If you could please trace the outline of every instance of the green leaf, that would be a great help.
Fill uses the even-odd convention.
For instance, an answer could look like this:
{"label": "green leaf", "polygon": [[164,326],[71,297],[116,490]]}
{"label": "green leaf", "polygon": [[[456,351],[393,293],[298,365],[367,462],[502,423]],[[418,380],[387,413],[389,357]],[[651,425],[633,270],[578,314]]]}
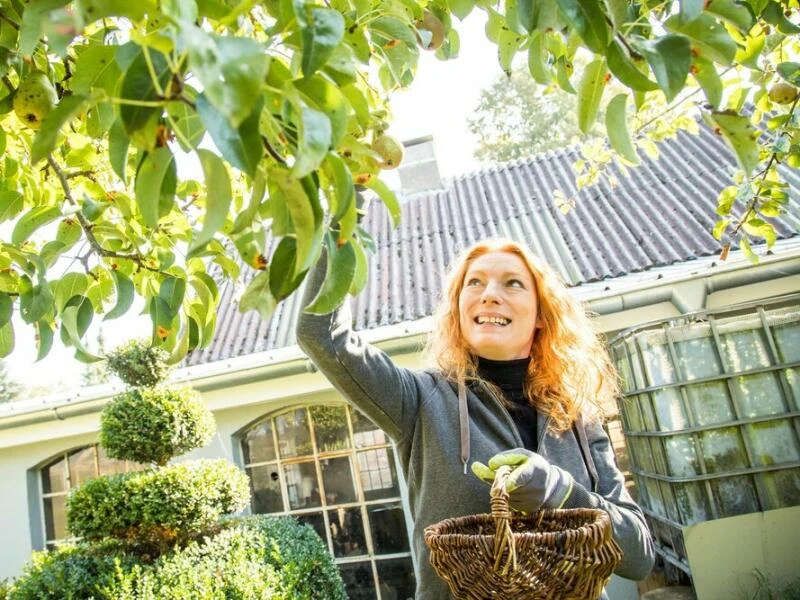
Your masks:
{"label": "green leaf", "polygon": [[58,280],[52,283],[53,290],[54,306],[56,313],[60,314],[69,300],[76,296],[83,296],[88,288],[88,276],[83,273],[68,273]]}
{"label": "green leaf", "polygon": [[348,106],[344,96],[338,88],[327,81],[322,76],[317,75],[294,82],[295,88],[300,91],[311,106],[325,113],[330,121],[331,133],[330,146],[337,147],[346,132],[348,113]]}
{"label": "green leaf", "polygon": [[764,238],[767,244],[767,248],[773,246],[777,238],[777,234],[773,225],[757,217],[752,217],[743,223],[744,230],[751,236]]}
{"label": "green leaf", "polygon": [[6,357],[13,351],[14,345],[14,334],[13,323],[10,321],[0,328],[0,358]]}
{"label": "green leaf", "polygon": [[336,10],[316,7],[301,0],[292,0],[293,8],[301,31],[302,53],[301,68],[304,76],[309,77],[325,64],[335,48],[343,40],[345,27],[344,17]]}
{"label": "green leaf", "polygon": [[683,35],[675,34],[667,34],[655,40],[632,40],[633,44],[638,51],[645,56],[651,68],[660,87],[670,102],[684,87],[691,63],[691,51],[689,39]]}
{"label": "green leaf", "polygon": [[775,26],[779,32],[785,35],[791,35],[800,33],[800,27],[788,19],[784,14],[784,10],[780,2],[776,2],[775,0],[771,0],[764,9],[760,16],[768,23]]}
{"label": "green leaf", "polygon": [[800,86],[800,63],[796,62],[790,62],[783,62],[777,65],[776,70],[783,79],[795,86]]}
{"label": "green leaf", "polygon": [[232,196],[230,178],[223,162],[217,155],[207,149],[199,149],[197,153],[203,169],[206,192],[206,209],[202,229],[193,239],[189,253],[191,255],[204,246],[224,224],[230,207]]}
{"label": "green leaf", "polygon": [[297,258],[295,270],[296,275],[301,273],[309,268],[319,255],[322,229],[321,224],[321,217],[318,197],[310,198],[301,182],[284,169],[279,167],[275,167],[269,171],[269,179],[270,189],[276,188],[283,198],[288,209],[295,234],[297,245]]}
{"label": "green leaf", "polygon": [[679,14],[681,19],[685,22],[691,21],[702,13],[704,8],[705,0],[680,0],[680,10]]}
{"label": "green leaf", "polygon": [[387,42],[398,39],[410,47],[415,47],[417,43],[416,37],[408,24],[395,17],[389,16],[380,16],[370,21],[368,27],[374,40],[384,46]]}
{"label": "green leaf", "polygon": [[558,5],[562,16],[583,40],[587,48],[598,54],[603,54],[608,46],[610,39],[610,34],[603,9],[600,0],[558,0]]}
{"label": "green leaf", "polygon": [[59,208],[55,206],[39,206],[33,208],[23,215],[16,223],[12,233],[11,239],[12,243],[17,245],[28,239],[37,229],[61,217],[61,212]]}
{"label": "green leaf", "polygon": [[534,0],[517,0],[515,8],[517,21],[522,28],[529,33],[535,32],[538,19],[538,14],[541,9],[542,3]]}
{"label": "green leaf", "polygon": [[375,192],[383,202],[389,212],[392,222],[392,226],[395,227],[399,224],[401,215],[400,204],[395,194],[387,187],[385,183],[376,177],[374,177],[368,182],[367,186]]}
{"label": "green leaf", "polygon": [[0,222],[3,222],[13,218],[24,208],[24,198],[22,194],[13,190],[2,190],[0,193]]}
{"label": "green leaf", "polygon": [[0,293],[0,327],[5,326],[11,319],[13,312],[13,302],[8,294]]}
{"label": "green leaf", "polygon": [[473,0],[448,0],[447,5],[455,16],[460,20],[464,20],[472,11],[475,7],[477,3]]}
{"label": "green leaf", "polygon": [[323,166],[324,166],[333,182],[335,196],[331,202],[330,211],[332,214],[332,222],[338,222],[355,201],[355,187],[353,183],[352,176],[344,161],[335,153],[332,152],[327,155]]}
{"label": "green leaf", "polygon": [[36,163],[46,157],[55,148],[57,136],[62,126],[70,120],[83,109],[88,100],[85,96],[77,95],[63,97],[58,104],[45,118],[34,139],[31,149],[31,162]]}
{"label": "green leaf", "polygon": [[114,91],[121,75],[119,66],[115,59],[116,47],[92,44],[81,48],[78,54],[73,74],[69,81],[72,91],[77,94],[90,95],[93,89],[102,89],[111,95]]}
{"label": "green leaf", "polygon": [[[144,53],[148,51],[158,83],[164,90],[171,76],[167,61],[162,54],[154,50],[144,50],[134,46],[138,51],[124,73],[119,92],[120,97],[126,100],[137,101],[154,101],[159,99],[158,90],[150,75]],[[126,132],[130,135],[145,127],[153,116],[161,114],[161,108],[128,104],[121,104],[119,108],[120,118]],[[117,61],[120,62],[120,50],[125,47],[121,46],[117,53]]]}
{"label": "green leaf", "polygon": [[605,59],[596,59],[586,66],[578,91],[578,121],[579,129],[587,135],[596,120],[601,98],[606,86],[607,65]]}
{"label": "green leaf", "polygon": [[355,276],[356,266],[356,255],[352,240],[339,247],[334,243],[328,243],[328,259],[326,277],[318,293],[304,310],[307,314],[328,314],[340,306],[349,292]]}
{"label": "green leaf", "polygon": [[658,85],[639,70],[633,61],[627,54],[627,52],[618,41],[614,40],[609,46],[607,52],[607,57],[608,67],[612,74],[622,83],[632,89],[638,91],[649,91],[658,89]]}
{"label": "green leaf", "polygon": [[[189,152],[196,149],[200,143],[206,132],[202,122],[195,109],[182,102],[170,102],[167,107],[167,112],[172,120],[174,128],[181,134],[176,138],[184,152]],[[184,143],[188,141],[188,146]]]}
{"label": "green leaf", "polygon": [[627,94],[622,93],[615,96],[608,104],[606,108],[605,120],[607,132],[611,146],[619,155],[632,164],[638,164],[640,160],[632,143],[627,123],[626,112]]}
{"label": "green leaf", "polygon": [[714,17],[708,14],[703,14],[689,22],[682,22],[678,16],[673,16],[664,23],[665,27],[671,31],[684,34],[692,40],[700,52],[700,57],[709,58],[721,64],[730,66],[736,55],[738,46],[726,29],[724,25],[720,24]]}
{"label": "green leaf", "polygon": [[727,228],[730,222],[730,219],[720,219],[715,225],[712,232],[713,237],[718,240],[721,240],[722,235]]}
{"label": "green leaf", "polygon": [[505,74],[510,76],[512,67],[513,60],[516,54],[520,49],[526,37],[506,27],[500,31],[497,41],[499,63]]}
{"label": "green leaf", "polygon": [[196,108],[202,122],[215,145],[223,156],[231,165],[253,177],[264,152],[264,148],[259,130],[259,123],[263,103],[260,97],[253,111],[242,123],[238,129],[233,128],[227,120],[209,101],[202,93],[197,99]]}
{"label": "green leaf", "polygon": [[125,17],[137,21],[143,19],[146,14],[150,14],[157,13],[157,9],[156,0],[82,0],[80,4],[84,17],[87,22],[92,22],[109,17]]}
{"label": "green leaf", "polygon": [[158,298],[162,300],[167,311],[168,320],[171,320],[179,311],[185,295],[186,287],[186,280],[181,277],[167,276],[159,287]]}
{"label": "green leaf", "polygon": [[51,323],[46,320],[40,320],[35,324],[36,332],[37,358],[36,357],[36,363],[46,357],[52,347],[54,336],[54,331]]}
{"label": "green leaf", "polygon": [[541,32],[537,31],[530,35],[530,44],[528,52],[528,68],[531,75],[537,83],[544,85],[548,85],[552,82],[553,74],[546,61],[548,54],[543,45]]}
{"label": "green leaf", "polygon": [[51,311],[53,307],[53,296],[49,286],[44,282],[36,285],[24,292],[20,294],[20,314],[23,320],[27,323],[33,323],[41,319]]}
{"label": "green leaf", "polygon": [[331,122],[327,115],[310,107],[304,102],[300,101],[295,107],[300,113],[298,144],[296,159],[292,169],[292,175],[297,178],[301,178],[318,169],[321,162],[327,154],[331,144],[331,137],[332,133]]}
{"label": "green leaf", "polygon": [[122,182],[127,184],[127,161],[129,145],[130,141],[126,133],[122,123],[119,119],[114,122],[109,133],[108,140],[109,163]]}
{"label": "green leaf", "polygon": [[266,189],[266,178],[263,169],[258,169],[251,185],[251,196],[247,208],[236,216],[230,235],[232,236],[241,232],[246,228],[251,226],[261,207]]}
{"label": "green leaf", "polygon": [[574,71],[574,66],[565,56],[561,56],[556,61],[556,79],[558,84],[561,89],[571,94],[575,94],[576,92],[572,84],[570,79]]}
{"label": "green leaf", "polygon": [[266,76],[269,64],[269,58],[263,45],[254,39],[230,36],[218,36],[207,33],[195,25],[184,24],[181,30],[181,47],[188,51],[189,61],[192,73],[203,83],[203,95],[226,119],[232,127],[238,128],[253,111],[261,96],[261,89]]}
{"label": "green leaf", "polygon": [[722,100],[723,84],[716,70],[714,63],[710,60],[699,57],[693,59],[692,75],[703,90],[709,104],[714,108],[718,108]]}
{"label": "green leaf", "polygon": [[269,272],[266,270],[257,274],[249,284],[241,298],[239,304],[239,308],[240,312],[246,312],[250,310],[256,310],[265,322],[270,319],[276,307],[276,302],[271,294],[269,284]]}
{"label": "green leaf", "polygon": [[135,180],[135,196],[142,216],[142,220],[148,227],[153,228],[158,224],[159,214],[159,204],[161,197],[163,184],[174,158],[169,148],[165,146],[147,154],[140,166]]}
{"label": "green leaf", "polygon": [[306,271],[295,274],[295,268],[297,260],[297,243],[295,238],[287,236],[281,239],[271,259],[269,267],[269,288],[274,299],[279,302],[290,295],[303,281]]}
{"label": "green leaf", "polygon": [[759,163],[758,132],[750,122],[748,117],[736,114],[732,111],[719,111],[703,112],[704,119],[718,134],[723,135],[728,144],[734,151],[738,164],[748,177]]}
{"label": "green leaf", "polygon": [[112,275],[114,280],[116,291],[116,305],[105,315],[104,320],[109,320],[117,318],[125,314],[129,309],[133,303],[135,290],[132,282],[123,274],[116,270],[112,270]]}
{"label": "green leaf", "polygon": [[749,32],[755,22],[755,16],[752,11],[752,9],[747,2],[743,2],[739,0],[710,0],[705,6],[705,11],[714,15],[733,25],[745,34]]}
{"label": "green leaf", "polygon": [[61,315],[62,333],[62,341],[74,347],[89,359],[99,361],[102,357],[97,356],[90,352],[83,344],[81,339],[88,329],[91,323],[94,312],[91,301],[87,298],[82,296],[77,296],[70,300]]}
{"label": "green leaf", "polygon": [[[22,15],[22,21],[19,28],[19,55],[29,55],[33,54],[43,30],[43,26],[49,22],[50,12],[69,4],[69,0],[39,0],[36,2],[25,3]],[[2,11],[8,10],[4,5]]]}
{"label": "green leaf", "polygon": [[366,285],[368,276],[368,262],[366,254],[362,246],[356,242],[352,244],[355,253],[356,265],[352,283],[349,291],[350,295],[355,297],[363,290]]}

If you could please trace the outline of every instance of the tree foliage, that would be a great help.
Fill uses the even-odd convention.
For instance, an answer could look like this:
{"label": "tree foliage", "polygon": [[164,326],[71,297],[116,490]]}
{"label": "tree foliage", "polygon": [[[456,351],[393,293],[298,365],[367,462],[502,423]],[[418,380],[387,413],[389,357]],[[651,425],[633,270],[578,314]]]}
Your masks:
{"label": "tree foliage", "polygon": [[14,380],[9,373],[7,366],[4,361],[0,361],[0,403],[7,402],[11,402],[17,399],[21,394],[23,387],[20,383]]}
{"label": "tree foliage", "polygon": [[[370,188],[399,219],[399,204],[379,178],[381,168],[397,166],[373,143],[388,126],[387,93],[412,83],[421,47],[445,58],[458,53],[457,21],[477,9],[488,14],[487,35],[497,45],[500,64],[509,72],[515,55],[524,56],[534,81],[575,93],[578,127],[586,133],[603,114],[610,144],[589,155],[587,180],[613,157],[632,165],[672,119],[669,113],[642,119],[658,103],[696,103],[715,130],[728,141],[741,169],[719,199],[720,222],[713,232],[749,248],[749,238],[775,241],[771,219],[779,217],[788,199],[776,165],[800,165],[798,138],[798,0],[683,0],[679,2],[631,0],[199,0],[0,0],[0,225],[5,233],[0,248],[0,357],[14,349],[13,311],[34,330],[40,358],[47,354],[56,334],[84,361],[98,360],[81,341],[96,314],[110,320],[124,315],[140,297],[153,321],[152,340],[177,362],[189,349],[208,345],[214,333],[219,281],[207,274],[215,267],[224,279],[238,280],[242,268],[256,270],[238,305],[268,318],[277,303],[294,291],[325,246],[336,269],[309,310],[326,311],[363,287],[370,237],[357,224],[356,186]],[[573,74],[576,53],[585,51],[591,59],[580,79]],[[619,81],[625,89],[609,98],[608,81]],[[185,164],[197,164],[198,180]],[[731,215],[735,201],[745,211]]]}

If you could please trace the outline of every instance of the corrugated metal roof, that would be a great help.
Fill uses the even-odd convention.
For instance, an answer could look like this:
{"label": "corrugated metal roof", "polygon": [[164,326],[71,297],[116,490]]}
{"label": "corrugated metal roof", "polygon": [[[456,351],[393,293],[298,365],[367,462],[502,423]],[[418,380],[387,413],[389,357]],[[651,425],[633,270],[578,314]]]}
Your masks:
{"label": "corrugated metal roof", "polygon": [[[605,181],[587,189],[577,190],[571,165],[579,158],[576,148],[552,152],[461,176],[443,182],[443,188],[403,198],[402,223],[392,230],[387,212],[379,202],[373,203],[363,225],[374,235],[378,250],[369,260],[369,283],[353,305],[356,329],[366,329],[419,319],[433,313],[447,265],[460,250],[485,237],[505,236],[525,243],[559,271],[568,285],[575,286],[717,254],[721,245],[709,234],[717,218],[714,211],[719,191],[729,184],[736,164],[721,138],[703,126],[699,135],[684,133],[659,145],[661,155],[658,161],[643,157],[643,164],[624,175],[616,170],[618,184],[613,188]],[[190,354],[187,366],[294,345],[294,325],[300,305],[298,292],[282,303],[266,324],[255,312],[240,314],[236,300],[239,289],[227,284],[222,291],[216,337],[207,348]],[[787,169],[782,173],[790,185],[788,213],[775,225],[780,239],[800,234],[800,172]],[[552,198],[556,189],[575,199],[575,207],[564,216]],[[241,287],[254,275],[246,268]]]}

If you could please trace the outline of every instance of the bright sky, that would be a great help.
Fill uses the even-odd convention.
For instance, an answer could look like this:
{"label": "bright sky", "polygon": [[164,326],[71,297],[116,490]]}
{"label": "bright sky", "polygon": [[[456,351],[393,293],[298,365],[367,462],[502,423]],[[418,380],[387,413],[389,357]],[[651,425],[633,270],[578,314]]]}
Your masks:
{"label": "bright sky", "polygon": [[[461,36],[460,54],[458,58],[448,61],[440,61],[430,52],[422,51],[415,81],[410,89],[396,93],[391,100],[394,117],[389,133],[402,141],[429,135],[433,136],[435,149],[441,176],[449,177],[475,170],[480,166],[471,154],[476,142],[467,129],[466,119],[476,108],[480,91],[488,87],[501,72],[497,59],[496,48],[485,38],[484,29],[485,18],[482,12],[476,11],[463,22],[455,25]],[[80,385],[85,366],[73,358],[74,351],[63,347],[57,334],[52,350],[46,359],[37,363],[33,329],[17,319],[15,323],[16,348],[5,361],[13,379],[35,386],[57,385],[69,387]],[[131,310],[129,315],[103,325],[106,348],[111,349],[129,337],[147,335],[149,331],[149,321],[133,317],[135,311]],[[93,349],[101,317],[97,316],[84,341]],[[388,171],[383,177],[390,186],[396,185],[396,174]]]}

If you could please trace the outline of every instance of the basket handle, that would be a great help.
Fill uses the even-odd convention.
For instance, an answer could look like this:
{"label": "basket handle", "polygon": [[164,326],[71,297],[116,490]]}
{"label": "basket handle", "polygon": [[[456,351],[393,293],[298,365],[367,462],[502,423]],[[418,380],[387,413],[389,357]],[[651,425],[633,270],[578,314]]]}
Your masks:
{"label": "basket handle", "polygon": [[517,557],[513,534],[511,527],[511,512],[509,506],[509,497],[505,487],[506,481],[512,470],[510,466],[504,464],[495,472],[495,478],[490,491],[490,499],[491,513],[496,525],[494,543],[494,571],[505,576],[510,568],[514,572],[517,568]]}

